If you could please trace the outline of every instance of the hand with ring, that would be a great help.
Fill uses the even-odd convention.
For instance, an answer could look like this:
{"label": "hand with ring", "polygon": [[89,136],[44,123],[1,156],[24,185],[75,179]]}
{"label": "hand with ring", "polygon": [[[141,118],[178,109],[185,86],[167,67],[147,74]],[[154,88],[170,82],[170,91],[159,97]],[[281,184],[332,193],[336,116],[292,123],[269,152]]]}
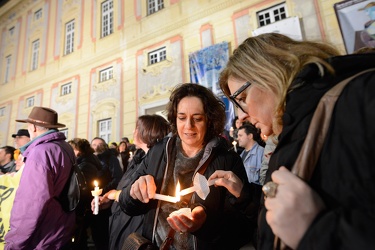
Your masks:
{"label": "hand with ring", "polygon": [[267,222],[270,226],[274,234],[278,236],[284,243],[293,249],[297,248],[300,241],[312,222],[319,213],[326,208],[322,200],[315,191],[308,186],[308,184],[293,174],[285,167],[280,167],[280,169],[272,173],[272,184],[267,183],[265,186],[266,191],[263,189],[268,198],[265,201],[265,206],[267,210],[266,217]]}

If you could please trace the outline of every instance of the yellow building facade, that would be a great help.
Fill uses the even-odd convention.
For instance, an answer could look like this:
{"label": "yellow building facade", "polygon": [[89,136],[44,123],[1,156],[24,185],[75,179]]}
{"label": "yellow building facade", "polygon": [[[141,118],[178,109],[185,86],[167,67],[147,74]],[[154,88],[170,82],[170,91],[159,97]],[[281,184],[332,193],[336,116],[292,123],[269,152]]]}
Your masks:
{"label": "yellow building facade", "polygon": [[189,54],[222,42],[229,43],[229,54],[247,37],[260,33],[280,29],[297,38],[327,41],[336,45],[340,50],[344,51],[343,41],[333,6],[338,1],[324,0],[290,0],[284,1],[264,0],[104,0],[12,0],[0,8],[0,64],[0,145],[13,145],[12,134],[26,125],[14,121],[27,117],[33,106],[47,106],[59,112],[59,122],[68,125],[63,131],[69,140],[75,137],[90,139],[96,136],[104,137],[107,142],[118,141],[124,136],[131,138],[137,116],[144,114],[160,113],[168,102],[170,91],[177,83],[190,82],[189,63]]}

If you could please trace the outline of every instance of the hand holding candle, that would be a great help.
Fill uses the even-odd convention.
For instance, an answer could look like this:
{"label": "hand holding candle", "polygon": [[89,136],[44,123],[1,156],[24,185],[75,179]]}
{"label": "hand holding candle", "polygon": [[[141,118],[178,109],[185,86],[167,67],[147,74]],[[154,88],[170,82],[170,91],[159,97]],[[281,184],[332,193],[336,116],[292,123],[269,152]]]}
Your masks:
{"label": "hand holding candle", "polygon": [[99,195],[101,195],[102,191],[102,189],[99,189],[98,184],[98,183],[95,179],[94,183],[95,187],[93,191],[91,191],[92,195],[93,197],[94,195],[94,210],[93,214],[96,215],[98,214],[99,210]]}

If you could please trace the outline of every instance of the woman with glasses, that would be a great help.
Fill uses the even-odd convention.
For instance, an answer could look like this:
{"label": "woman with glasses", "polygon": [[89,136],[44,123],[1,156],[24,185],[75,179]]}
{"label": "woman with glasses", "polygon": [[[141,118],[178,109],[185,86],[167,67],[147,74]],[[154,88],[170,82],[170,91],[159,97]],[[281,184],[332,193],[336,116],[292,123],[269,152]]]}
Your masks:
{"label": "woman with glasses", "polygon": [[[220,85],[225,95],[229,97],[237,107],[240,119],[249,121],[259,129],[264,137],[276,135],[279,141],[270,159],[266,181],[274,181],[266,187],[273,191],[265,200],[265,205],[260,214],[258,249],[273,249],[275,235],[279,237],[282,243],[294,249],[372,249],[375,245],[374,229],[375,217],[375,166],[375,143],[375,70],[365,73],[352,79],[344,89],[337,101],[332,115],[329,129],[311,179],[305,182],[290,172],[305,139],[314,112],[321,97],[334,86],[343,80],[360,72],[375,67],[375,54],[350,55],[342,56],[335,48],[327,44],[307,41],[296,41],[280,34],[270,33],[246,39],[233,53],[226,67],[221,73]],[[211,178],[223,177],[226,173],[227,183],[216,181],[216,185],[228,186],[234,194],[243,191],[239,181],[233,173],[217,172]]]}

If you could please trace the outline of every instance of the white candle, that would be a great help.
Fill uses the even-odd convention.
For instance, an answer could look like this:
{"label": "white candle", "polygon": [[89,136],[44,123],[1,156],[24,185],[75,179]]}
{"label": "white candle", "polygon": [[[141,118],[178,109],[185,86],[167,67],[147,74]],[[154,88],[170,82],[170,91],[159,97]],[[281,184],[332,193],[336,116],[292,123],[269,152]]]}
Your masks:
{"label": "white candle", "polygon": [[130,151],[129,154],[130,158],[134,157],[133,156],[133,152]]}
{"label": "white candle", "polygon": [[175,203],[179,201],[179,199],[177,199],[177,197],[165,195],[159,194],[155,194],[153,198],[154,199],[162,200],[165,201],[173,203]]}
{"label": "white candle", "polygon": [[172,196],[159,194],[155,194],[153,198],[154,199],[162,200],[165,201],[173,203],[175,203],[179,201],[180,201],[180,186],[179,181],[176,186],[176,196]]}
{"label": "white candle", "polygon": [[94,209],[93,214],[96,215],[98,214],[99,210],[99,195],[101,195],[102,191],[102,189],[99,189],[98,184],[98,183],[95,179],[94,183],[95,187],[93,191],[91,191],[92,195],[93,197],[94,195]]}
{"label": "white candle", "polygon": [[232,143],[234,147],[234,151],[237,152],[237,150],[236,146],[237,142],[235,141],[232,142]]}

